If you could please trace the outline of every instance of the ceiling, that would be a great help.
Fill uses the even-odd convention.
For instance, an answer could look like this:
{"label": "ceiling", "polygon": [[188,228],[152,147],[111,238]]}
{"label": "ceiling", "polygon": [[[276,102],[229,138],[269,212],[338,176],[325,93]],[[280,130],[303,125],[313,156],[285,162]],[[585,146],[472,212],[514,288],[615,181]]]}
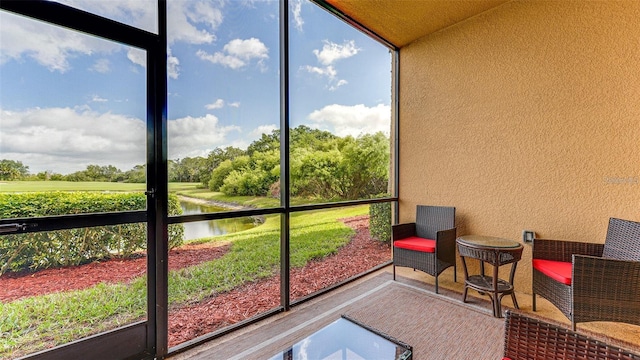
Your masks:
{"label": "ceiling", "polygon": [[397,47],[402,47],[418,39],[500,5],[511,0],[324,0],[328,3],[365,27]]}

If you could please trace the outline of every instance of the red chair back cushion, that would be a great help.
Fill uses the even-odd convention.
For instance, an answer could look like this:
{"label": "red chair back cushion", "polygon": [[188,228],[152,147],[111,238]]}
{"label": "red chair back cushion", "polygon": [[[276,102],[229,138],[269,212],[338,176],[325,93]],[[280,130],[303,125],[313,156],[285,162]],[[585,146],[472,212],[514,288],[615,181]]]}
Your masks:
{"label": "red chair back cushion", "polygon": [[568,262],[564,262],[548,260],[538,259],[533,259],[532,264],[533,268],[537,270],[555,280],[559,282],[567,285],[571,285],[572,263]]}
{"label": "red chair back cushion", "polygon": [[416,251],[434,253],[436,245],[436,241],[431,239],[427,239],[415,236],[410,237],[399,240],[393,242],[394,247]]}

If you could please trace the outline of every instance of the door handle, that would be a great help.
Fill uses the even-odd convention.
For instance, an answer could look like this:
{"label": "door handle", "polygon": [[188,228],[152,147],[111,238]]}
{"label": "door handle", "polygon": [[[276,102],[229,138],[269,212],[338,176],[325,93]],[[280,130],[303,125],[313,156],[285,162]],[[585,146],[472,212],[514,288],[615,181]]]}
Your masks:
{"label": "door handle", "polygon": [[22,231],[26,230],[27,226],[26,224],[11,223],[9,224],[1,224],[0,227],[0,234],[10,233]]}

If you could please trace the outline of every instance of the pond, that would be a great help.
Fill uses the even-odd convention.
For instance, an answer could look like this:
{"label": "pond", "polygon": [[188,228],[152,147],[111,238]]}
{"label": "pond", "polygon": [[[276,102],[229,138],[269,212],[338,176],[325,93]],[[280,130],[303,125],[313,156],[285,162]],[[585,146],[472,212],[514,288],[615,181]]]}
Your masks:
{"label": "pond", "polygon": [[[253,228],[257,225],[253,217],[240,217],[238,218],[222,219],[184,223],[184,240],[187,241],[202,238],[222,235],[249,229]],[[179,201],[184,215],[207,213],[226,211],[227,209],[220,207],[205,205],[184,201]]]}

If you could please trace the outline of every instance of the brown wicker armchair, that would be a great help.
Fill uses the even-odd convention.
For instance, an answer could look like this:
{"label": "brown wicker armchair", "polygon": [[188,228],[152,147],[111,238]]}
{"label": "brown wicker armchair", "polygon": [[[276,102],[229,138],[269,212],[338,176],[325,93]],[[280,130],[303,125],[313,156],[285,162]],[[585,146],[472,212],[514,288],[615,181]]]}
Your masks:
{"label": "brown wicker armchair", "polygon": [[435,277],[435,292],[438,293],[438,275],[447,268],[454,266],[454,281],[457,281],[455,252],[456,246],[455,207],[428,206],[418,205],[416,212],[416,222],[396,225],[392,226],[393,252],[393,278],[396,278],[395,266],[409,267],[422,271]]}
{"label": "brown wicker armchair", "polygon": [[533,310],[536,311],[536,295],[546,298],[571,320],[573,331],[577,322],[602,321],[613,321],[640,325],[640,222],[610,218],[606,239],[604,244],[538,239],[534,239],[532,260],[533,270],[532,300]]}
{"label": "brown wicker armchair", "polygon": [[612,360],[640,360],[640,355],[631,351],[609,343],[610,339],[598,339],[574,332],[553,321],[536,318],[508,309],[505,320],[504,360],[546,360],[569,359]]}

